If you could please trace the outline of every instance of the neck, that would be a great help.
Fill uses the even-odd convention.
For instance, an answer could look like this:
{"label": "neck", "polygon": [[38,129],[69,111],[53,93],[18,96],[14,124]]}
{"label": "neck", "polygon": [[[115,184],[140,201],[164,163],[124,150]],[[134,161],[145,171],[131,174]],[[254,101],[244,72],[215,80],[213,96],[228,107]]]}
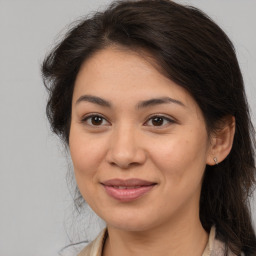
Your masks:
{"label": "neck", "polygon": [[108,226],[108,233],[109,235],[104,248],[103,256],[137,256],[141,255],[174,256],[180,255],[189,256],[201,256],[208,241],[208,235],[201,224],[198,216],[194,218],[189,218],[178,221],[177,219],[167,224],[167,223],[162,227],[153,228],[149,230],[141,231],[127,231]]}

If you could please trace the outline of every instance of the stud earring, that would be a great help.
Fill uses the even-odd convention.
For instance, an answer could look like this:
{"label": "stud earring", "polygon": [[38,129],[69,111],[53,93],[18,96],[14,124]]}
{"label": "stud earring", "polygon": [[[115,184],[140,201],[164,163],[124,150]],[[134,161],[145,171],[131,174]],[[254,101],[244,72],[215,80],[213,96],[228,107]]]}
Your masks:
{"label": "stud earring", "polygon": [[215,163],[215,165],[218,165],[218,162],[217,157],[214,157],[213,159]]}

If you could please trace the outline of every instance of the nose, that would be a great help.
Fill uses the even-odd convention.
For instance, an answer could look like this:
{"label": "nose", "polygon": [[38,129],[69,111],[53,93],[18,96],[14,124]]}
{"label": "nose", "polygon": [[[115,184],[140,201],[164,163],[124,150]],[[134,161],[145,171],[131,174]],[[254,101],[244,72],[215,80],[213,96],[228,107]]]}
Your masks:
{"label": "nose", "polygon": [[133,166],[137,166],[142,165],[146,160],[146,153],[142,146],[142,139],[140,135],[132,127],[124,126],[112,132],[110,146],[108,150],[106,158],[109,164],[116,166],[122,169],[127,169]]}

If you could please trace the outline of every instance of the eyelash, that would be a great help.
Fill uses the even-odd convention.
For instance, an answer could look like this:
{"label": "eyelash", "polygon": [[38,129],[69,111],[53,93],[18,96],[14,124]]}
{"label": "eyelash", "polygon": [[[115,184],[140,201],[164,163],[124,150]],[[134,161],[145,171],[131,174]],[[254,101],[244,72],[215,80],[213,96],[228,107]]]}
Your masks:
{"label": "eyelash", "polygon": [[149,126],[158,127],[166,127],[164,126],[169,125],[174,123],[176,122],[172,119],[163,115],[154,115],[150,117],[149,117],[145,123],[144,124],[149,122],[150,121],[152,122],[154,119],[159,118],[163,120],[163,122],[167,122],[167,124],[161,125],[159,126],[155,125],[151,125]]}
{"label": "eyelash", "polygon": [[109,122],[109,121],[101,115],[99,114],[91,114],[89,115],[84,117],[81,121],[83,123],[85,123],[90,126],[95,127],[99,127],[103,125],[93,125],[92,123],[90,124],[87,123],[89,119],[90,120],[92,121],[92,118],[96,117],[100,118],[106,122],[110,123]]}
{"label": "eyelash", "polygon": [[[96,125],[92,124],[92,118],[96,118],[95,117],[99,118],[103,120],[103,122],[106,122],[110,124],[110,122],[105,118],[102,115],[98,114],[91,114],[89,115],[84,117],[81,121],[82,123],[86,123],[88,125],[92,127],[99,127],[106,126],[106,123],[105,125],[103,124]],[[167,122],[167,124],[161,125],[150,125],[148,126],[157,127],[165,127],[167,125],[171,124],[176,123],[176,121],[170,118],[163,115],[154,115],[150,117],[147,120],[143,125],[151,121],[151,123],[154,119],[159,118],[163,120],[163,122]],[[91,120],[89,125],[88,121]]]}

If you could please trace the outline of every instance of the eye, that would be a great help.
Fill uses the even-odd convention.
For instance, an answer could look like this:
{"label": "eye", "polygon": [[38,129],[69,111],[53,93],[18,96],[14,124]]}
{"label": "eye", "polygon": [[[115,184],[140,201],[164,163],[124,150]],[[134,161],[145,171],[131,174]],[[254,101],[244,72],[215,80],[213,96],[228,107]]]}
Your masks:
{"label": "eye", "polygon": [[82,119],[82,123],[86,123],[87,125],[94,126],[105,126],[110,125],[108,121],[103,117],[100,115],[98,115],[94,114],[96,115],[91,115],[87,116]]}
{"label": "eye", "polygon": [[175,121],[173,119],[165,117],[166,116],[162,116],[158,115],[160,116],[154,116],[149,119],[148,120],[145,124],[148,126],[152,126],[161,127],[169,125],[171,123],[175,123]]}

